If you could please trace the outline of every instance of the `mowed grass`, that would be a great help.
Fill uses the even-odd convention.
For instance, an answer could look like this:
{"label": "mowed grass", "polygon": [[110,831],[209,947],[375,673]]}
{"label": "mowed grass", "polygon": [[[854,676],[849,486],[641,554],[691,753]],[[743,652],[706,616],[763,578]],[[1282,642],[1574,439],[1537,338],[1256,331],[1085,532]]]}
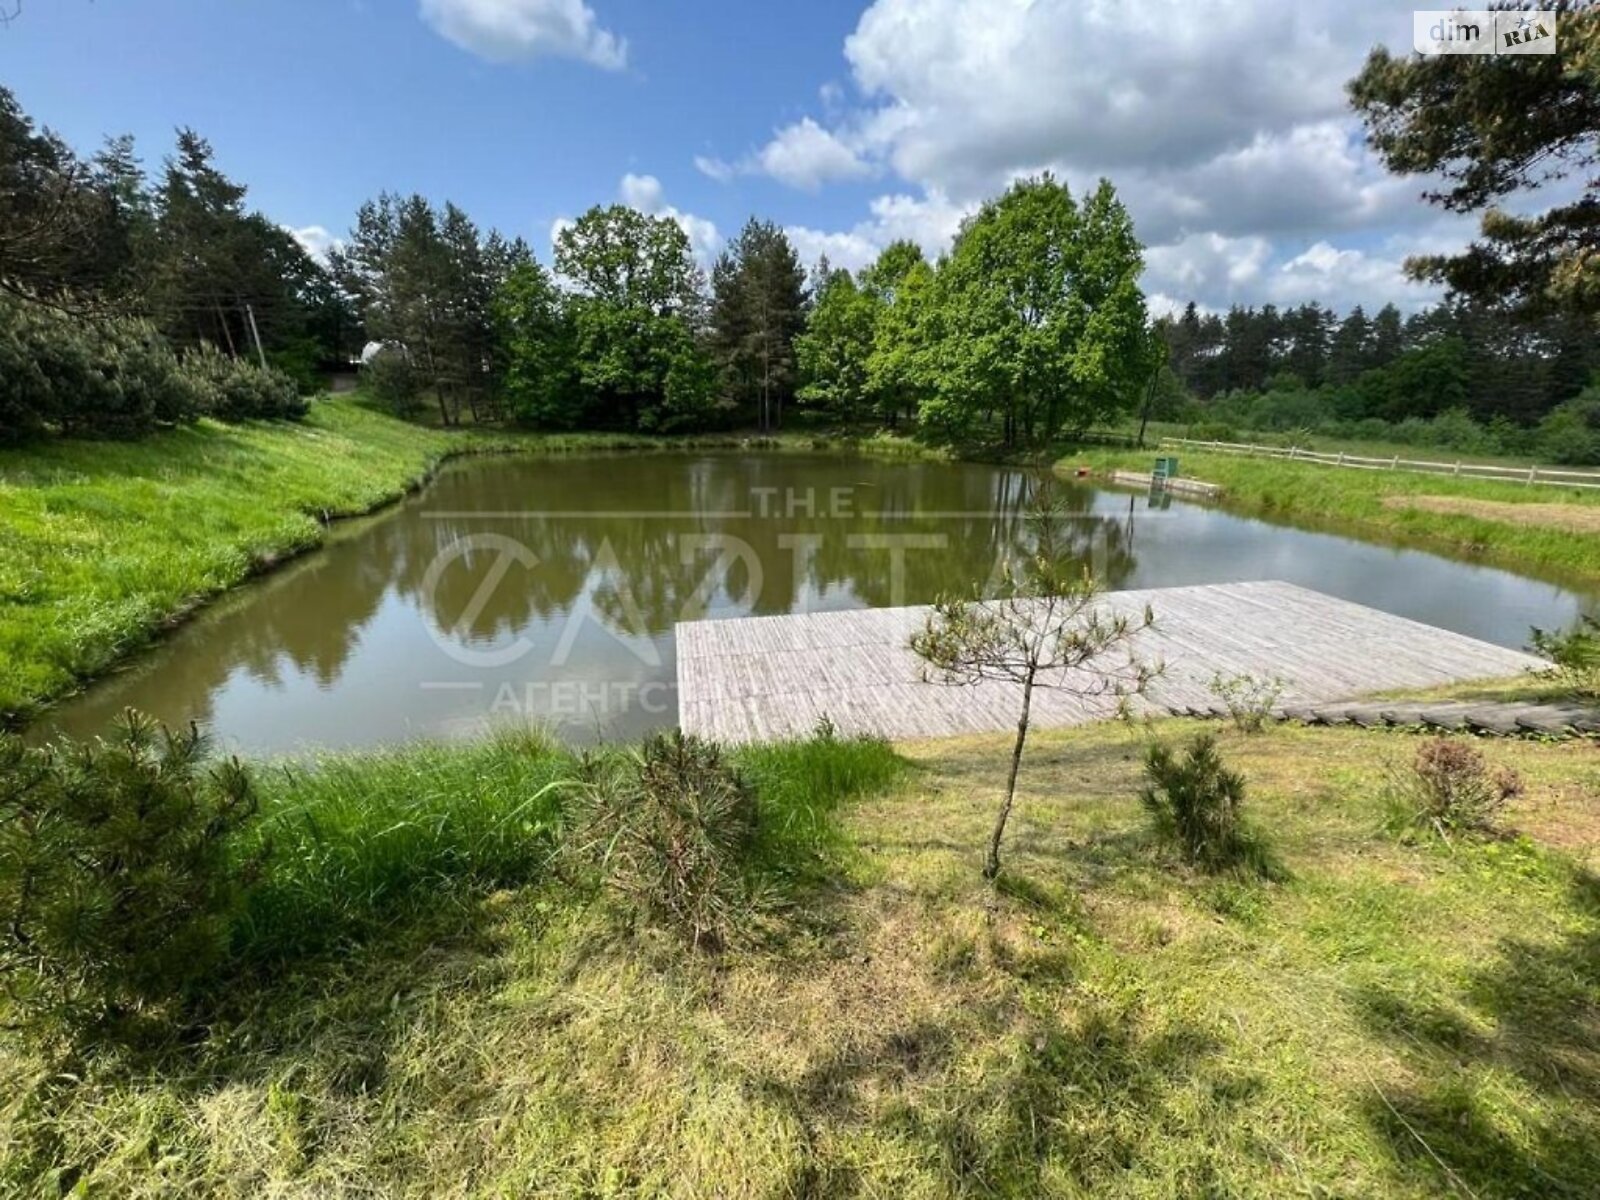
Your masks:
{"label": "mowed grass", "polygon": [[[1410,734],[1282,727],[1251,739],[1225,730],[1222,751],[1250,780],[1250,810],[1285,869],[1280,880],[1191,875],[1149,839],[1136,797],[1145,732],[1110,726],[1034,736],[1024,768],[1002,887],[993,893],[979,879],[982,845],[1000,788],[1008,738],[989,736],[905,746],[909,772],[872,751],[849,763],[815,747],[757,752],[740,760],[762,787],[764,822],[809,832],[800,841],[824,857],[778,939],[712,959],[650,932],[629,933],[550,876],[453,892],[263,986],[240,984],[195,1043],[154,1061],[103,1058],[62,1074],[14,1057],[0,1115],[1,1186],[19,1194],[295,1196],[1574,1196],[1600,1195],[1600,769],[1591,743],[1487,742],[1485,753],[1518,768],[1530,783],[1501,840],[1447,844],[1386,833],[1385,773],[1416,750]],[[453,764],[423,759],[421,791],[440,795],[507,764],[481,748]],[[373,791],[407,791],[401,755]],[[333,777],[323,792],[343,812],[355,786]],[[504,796],[537,794],[542,775],[528,769]],[[1200,727],[1167,721],[1153,732],[1176,739]]]}
{"label": "mowed grass", "polygon": [[[1600,511],[1600,490],[1489,481],[1394,471],[1367,471],[1224,454],[1191,453],[1177,447],[1183,476],[1223,485],[1227,507],[1312,528],[1399,540],[1512,568],[1534,570],[1554,576],[1592,581],[1600,578],[1600,534],[1579,532],[1572,527],[1572,509]],[[1157,451],[1115,451],[1092,448],[1060,457],[1056,468],[1065,471],[1080,465],[1149,471]],[[1412,498],[1449,498],[1490,503],[1476,511],[1443,511],[1445,506],[1421,507],[1407,503]],[[1539,521],[1537,505],[1560,505],[1547,521]],[[1516,506],[1518,511],[1496,510],[1496,505]]]}

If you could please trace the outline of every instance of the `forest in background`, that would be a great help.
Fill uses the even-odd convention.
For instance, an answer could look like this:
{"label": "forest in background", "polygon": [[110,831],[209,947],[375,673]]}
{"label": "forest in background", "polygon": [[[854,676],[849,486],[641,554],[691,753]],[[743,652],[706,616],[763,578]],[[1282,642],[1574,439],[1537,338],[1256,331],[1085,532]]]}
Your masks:
{"label": "forest in background", "polygon": [[1150,321],[1139,285],[1143,253],[1125,205],[1108,181],[1075,196],[1049,173],[1018,181],[966,219],[948,252],[931,262],[915,244],[896,241],[861,271],[804,267],[782,227],[753,217],[705,272],[677,222],[620,205],[596,206],[559,230],[549,267],[519,238],[480,228],[458,205],[387,192],[361,207],[347,238],[323,260],[246,202],[246,188],[222,173],[205,138],[184,128],[158,171],[147,174],[128,136],[84,156],[32,121],[0,87],[0,441],[52,435],[125,437],[197,417],[297,417],[326,377],[373,343],[383,346],[365,370],[369,395],[400,416],[433,412],[441,425],[500,421],[540,429],[667,433],[736,428],[772,432],[798,420],[811,427],[902,430],[943,444],[1037,447],[1139,417],[1182,422],[1203,436],[1318,435],[1600,464],[1597,237],[1590,194],[1532,217],[1509,217],[1498,202],[1588,165],[1600,106],[1582,68],[1594,57],[1596,22],[1572,21],[1564,55],[1522,63],[1512,75],[1489,60],[1373,54],[1348,89],[1374,150],[1392,170],[1433,179],[1423,198],[1449,211],[1484,213],[1482,238],[1457,255],[1410,259],[1407,271],[1446,289],[1445,303],[1405,317],[1392,305],[1338,314],[1319,304],[1184,312]]}
{"label": "forest in background", "polygon": [[1156,419],[1185,422],[1207,439],[1229,440],[1256,432],[1440,447],[1465,453],[1535,456],[1554,463],[1600,464],[1600,391],[1591,384],[1600,361],[1600,343],[1592,319],[1557,313],[1532,321],[1514,321],[1486,306],[1457,300],[1403,317],[1391,303],[1369,318],[1359,305],[1343,316],[1314,303],[1290,309],[1235,307],[1224,314],[1200,313],[1195,305],[1155,323],[1167,356],[1151,410]]}

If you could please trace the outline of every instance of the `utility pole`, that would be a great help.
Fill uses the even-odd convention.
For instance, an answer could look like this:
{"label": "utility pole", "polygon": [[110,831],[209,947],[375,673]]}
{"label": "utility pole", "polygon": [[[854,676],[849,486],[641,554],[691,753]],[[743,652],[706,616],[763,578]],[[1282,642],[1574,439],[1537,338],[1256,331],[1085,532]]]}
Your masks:
{"label": "utility pole", "polygon": [[267,370],[267,364],[252,305],[246,304],[246,312],[251,333],[258,355],[259,362],[263,370]]}

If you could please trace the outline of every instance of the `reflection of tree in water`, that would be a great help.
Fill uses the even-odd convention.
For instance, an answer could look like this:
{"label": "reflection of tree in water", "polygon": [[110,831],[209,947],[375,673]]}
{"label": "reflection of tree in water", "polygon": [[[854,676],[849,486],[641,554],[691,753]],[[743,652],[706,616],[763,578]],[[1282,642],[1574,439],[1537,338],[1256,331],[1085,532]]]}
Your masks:
{"label": "reflection of tree in water", "polygon": [[[956,464],[887,464],[866,459],[795,455],[751,457],[669,455],[551,460],[485,460],[447,471],[425,492],[245,592],[178,634],[146,667],[112,679],[75,707],[73,726],[97,729],[133,696],[161,711],[210,719],[214,693],[241,668],[269,685],[281,684],[287,663],[326,688],[336,683],[389,590],[422,610],[437,627],[477,641],[512,637],[569,613],[587,593],[599,617],[619,634],[662,634],[679,621],[714,612],[772,614],[792,611],[811,596],[852,597],[861,604],[921,603],[994,577],[998,557],[1025,552],[1030,479],[1020,471]],[[464,629],[456,629],[502,552],[470,550],[444,568],[431,595],[424,585],[431,564],[467,537],[498,533],[525,545],[538,560],[531,570],[513,562]],[[1072,531],[1084,558],[1103,550],[1099,571],[1108,587],[1124,582],[1134,568],[1130,536],[1117,520],[1086,516]],[[889,551],[852,546],[850,538],[931,535],[944,539],[941,548],[906,550],[904,596],[892,595]],[[745,555],[754,557],[760,579],[751,579]],[[849,516],[829,510],[841,497]]]}
{"label": "reflection of tree in water", "polygon": [[[1025,555],[1031,536],[1025,517],[1034,483],[1024,472],[956,465],[884,465],[866,460],[771,457],[750,459],[667,457],[556,462],[455,478],[451,494],[431,497],[436,508],[520,514],[496,523],[468,516],[431,522],[432,553],[444,552],[459,539],[491,527],[525,544],[540,560],[530,571],[514,565],[464,632],[475,638],[509,636],[532,622],[568,611],[583,592],[617,633],[658,634],[711,608],[768,614],[792,611],[808,593],[847,592],[863,604],[918,603],[996,578],[1000,561]],[[1088,515],[1090,490],[1076,490],[1086,515],[1071,527],[1075,551],[1112,588],[1127,580],[1134,568],[1130,533],[1115,519]],[[463,555],[443,576],[434,596],[422,598],[441,627],[453,628],[474,598],[499,551]],[[893,595],[889,544],[932,536],[938,548],[910,545],[903,551],[904,593]],[[403,592],[416,592],[425,566],[417,553],[415,575],[399,582]],[[841,496],[848,516],[829,511]]]}
{"label": "reflection of tree in water", "polygon": [[158,716],[209,723],[213,715],[213,699],[228,678],[241,669],[271,687],[282,685],[285,661],[326,689],[338,681],[362,633],[381,603],[404,532],[391,522],[379,522],[350,541],[337,543],[290,566],[203,615],[126,672],[110,678],[71,706],[69,730],[99,733],[135,696],[146,706],[144,683],[153,673],[160,672]]}

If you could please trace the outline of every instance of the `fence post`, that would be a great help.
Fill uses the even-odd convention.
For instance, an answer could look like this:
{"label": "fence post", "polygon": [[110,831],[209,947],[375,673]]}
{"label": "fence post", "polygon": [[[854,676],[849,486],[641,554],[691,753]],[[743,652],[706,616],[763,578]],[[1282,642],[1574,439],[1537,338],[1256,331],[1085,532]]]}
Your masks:
{"label": "fence post", "polygon": [[1536,465],[1530,468],[1527,480],[1527,483],[1531,485],[1537,481],[1537,475],[1538,469]]}
{"label": "fence post", "polygon": [[1391,470],[1397,470],[1399,461],[1398,455],[1394,455],[1391,465]]}
{"label": "fence post", "polygon": [[1291,445],[1289,457],[1292,460],[1296,459],[1298,455],[1298,449],[1297,445]]}
{"label": "fence post", "polygon": [[1339,454],[1337,465],[1341,466],[1345,465],[1346,452],[1342,451]]}
{"label": "fence post", "polygon": [[1453,474],[1456,476],[1461,476],[1462,463],[1458,460],[1454,468]]}

